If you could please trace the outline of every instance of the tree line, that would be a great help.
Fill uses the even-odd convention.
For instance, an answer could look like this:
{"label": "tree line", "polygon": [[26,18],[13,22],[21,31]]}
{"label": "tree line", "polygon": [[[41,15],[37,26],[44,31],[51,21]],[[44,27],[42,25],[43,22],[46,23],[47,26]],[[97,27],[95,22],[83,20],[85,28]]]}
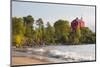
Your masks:
{"label": "tree line", "polygon": [[[69,23],[71,23],[67,20],[64,20],[60,19],[56,21],[55,21],[53,26],[51,26],[50,22],[47,22],[46,26],[45,26],[43,21],[42,18],[40,18],[37,20],[36,20],[30,15],[23,17],[12,17],[12,42],[13,46],[19,47],[28,46],[36,46],[51,45],[63,44],[68,45],[83,44],[95,44],[96,40],[96,36],[95,32],[92,32],[88,27],[78,28],[77,27],[76,32],[72,32],[71,27]],[[35,23],[35,27],[34,25]]]}

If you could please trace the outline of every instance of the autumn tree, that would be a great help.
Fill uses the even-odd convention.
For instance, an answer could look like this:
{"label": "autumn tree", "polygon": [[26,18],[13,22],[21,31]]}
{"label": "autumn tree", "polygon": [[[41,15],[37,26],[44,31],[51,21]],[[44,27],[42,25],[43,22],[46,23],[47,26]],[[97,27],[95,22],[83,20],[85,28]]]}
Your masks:
{"label": "autumn tree", "polygon": [[15,46],[20,47],[22,46],[25,32],[25,26],[24,26],[22,18],[13,17],[12,20],[12,36],[13,34],[12,39],[14,45],[15,43]]}

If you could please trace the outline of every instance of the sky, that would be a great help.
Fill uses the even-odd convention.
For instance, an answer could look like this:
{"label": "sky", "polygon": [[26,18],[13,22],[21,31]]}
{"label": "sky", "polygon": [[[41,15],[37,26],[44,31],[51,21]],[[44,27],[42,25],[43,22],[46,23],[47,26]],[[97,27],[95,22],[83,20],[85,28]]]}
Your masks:
{"label": "sky", "polygon": [[29,15],[32,15],[35,20],[39,19],[37,18],[42,18],[44,22],[45,25],[47,22],[50,22],[51,25],[53,25],[55,21],[60,20],[58,19],[68,20],[69,22],[73,21],[77,16],[79,19],[82,17],[84,22],[85,22],[85,26],[90,28],[91,30],[95,32],[95,7],[93,6],[85,6],[73,5],[69,5],[55,4],[40,3],[30,2],[21,2],[13,1],[12,4],[12,16],[15,17],[15,16],[17,17],[21,17]]}

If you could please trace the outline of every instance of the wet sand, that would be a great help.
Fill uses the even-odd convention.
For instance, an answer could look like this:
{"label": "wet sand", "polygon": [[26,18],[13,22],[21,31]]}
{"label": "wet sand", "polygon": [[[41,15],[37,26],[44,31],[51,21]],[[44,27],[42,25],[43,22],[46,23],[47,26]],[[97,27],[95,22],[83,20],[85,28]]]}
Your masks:
{"label": "wet sand", "polygon": [[20,65],[33,64],[45,64],[50,62],[47,61],[34,58],[24,57],[12,57],[12,65]]}

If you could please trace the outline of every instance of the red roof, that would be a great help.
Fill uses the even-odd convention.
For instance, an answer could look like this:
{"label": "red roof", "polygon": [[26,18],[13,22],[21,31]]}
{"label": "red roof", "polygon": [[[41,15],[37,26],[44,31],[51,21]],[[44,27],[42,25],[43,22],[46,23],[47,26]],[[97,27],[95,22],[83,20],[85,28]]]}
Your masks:
{"label": "red roof", "polygon": [[71,22],[71,24],[72,30],[76,30],[77,26],[78,27],[80,28],[85,27],[85,22],[81,19],[76,18],[76,19]]}

